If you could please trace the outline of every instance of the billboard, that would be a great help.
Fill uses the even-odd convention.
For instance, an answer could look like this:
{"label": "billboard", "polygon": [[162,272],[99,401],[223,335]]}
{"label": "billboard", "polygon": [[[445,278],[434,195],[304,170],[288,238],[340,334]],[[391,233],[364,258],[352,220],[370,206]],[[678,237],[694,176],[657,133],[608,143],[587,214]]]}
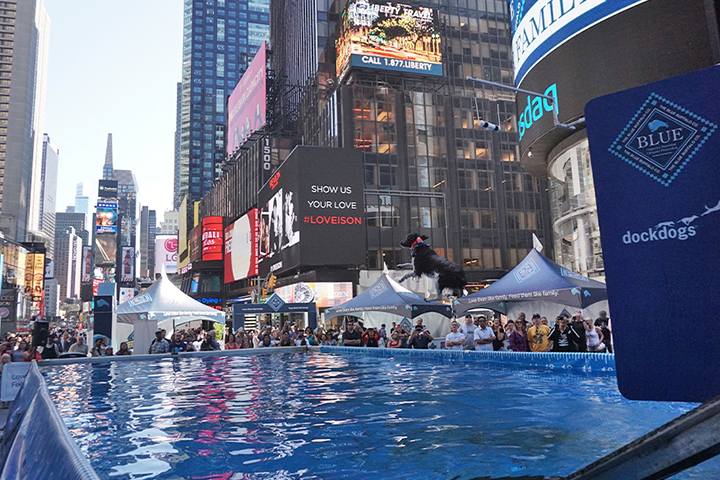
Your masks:
{"label": "billboard", "polygon": [[209,261],[222,260],[223,250],[223,218],[219,216],[204,217],[201,222],[202,228],[202,261]]}
{"label": "billboard", "polygon": [[120,281],[125,283],[129,283],[135,281],[134,267],[135,269],[135,255],[133,247],[122,247],[121,256],[121,261],[120,270],[121,276]]}
{"label": "billboard", "polygon": [[301,283],[275,288],[274,292],[283,299],[286,303],[306,303],[315,302],[318,308],[322,309],[334,307],[353,299],[353,287],[352,282],[310,282],[308,283]]}
{"label": "billboard", "polygon": [[165,271],[164,272],[168,274],[172,274],[177,273],[178,237],[174,235],[157,235],[155,241],[155,274]]}
{"label": "billboard", "polygon": [[529,70],[537,63],[556,48],[583,31],[612,16],[647,0],[590,0],[579,2],[549,2],[545,0],[511,0],[513,56],[516,86],[520,83]]}
{"label": "billboard", "polygon": [[258,260],[259,275],[284,272],[302,265],[358,265],[364,263],[366,250],[364,219],[364,202],[361,152],[354,149],[346,149],[300,146],[295,148],[258,194],[260,234]]}
{"label": "billboard", "polygon": [[117,226],[118,216],[116,203],[107,203],[99,202],[97,206],[96,221],[96,233],[113,233],[117,232]]}
{"label": "billboard", "polygon": [[253,209],[225,229],[224,284],[250,277],[257,276],[258,272],[257,256],[258,252],[258,209]]}
{"label": "billboard", "polygon": [[[711,39],[715,36],[708,31],[704,2],[700,0],[655,0],[640,3],[623,11],[618,11],[591,27],[579,32],[570,40],[556,46],[523,77],[519,85],[523,89],[555,97],[559,121],[568,123],[584,116],[583,107],[593,98],[700,69],[714,64],[711,53],[714,47]],[[566,138],[579,130],[555,128],[551,102],[536,95],[518,94],[517,99],[518,129],[523,166],[529,174],[547,179],[547,154]],[[658,45],[672,45],[672,48],[657,48]],[[623,2],[607,2],[616,6]]]}
{"label": "billboard", "polygon": [[82,271],[81,278],[81,283],[87,284],[92,281],[92,271],[93,267],[92,254],[92,247],[88,245],[82,247],[82,258],[81,267]]}
{"label": "billboard", "polygon": [[361,0],[351,0],[342,14],[340,30],[336,44],[336,71],[338,77],[342,77],[350,67],[356,67],[443,76],[439,15],[436,10],[426,7],[413,7],[407,4]]}
{"label": "billboard", "polygon": [[720,360],[716,335],[672,335],[680,322],[692,312],[692,328],[699,332],[717,332],[717,312],[720,307],[720,277],[710,273],[720,261],[720,184],[716,181],[720,174],[720,94],[716,86],[720,83],[720,65],[591,100],[585,109],[609,302],[611,306],[618,386],[624,396],[637,400],[704,402],[720,394]]}
{"label": "billboard", "polygon": [[249,138],[251,134],[264,126],[266,118],[267,82],[266,64],[267,64],[266,45],[265,41],[258,50],[255,56],[230,96],[228,100],[227,111],[228,138],[227,145],[227,152],[229,156]]}
{"label": "billboard", "polygon": [[190,262],[194,262],[202,260],[202,226],[198,225],[190,231],[190,234],[188,240],[188,244],[189,258]]}
{"label": "billboard", "polygon": [[26,256],[25,272],[24,293],[31,298],[33,302],[37,302],[42,301],[44,293],[45,254],[41,253],[31,253]]}
{"label": "billboard", "polygon": [[118,182],[115,180],[99,180],[98,195],[99,198],[118,198]]}
{"label": "billboard", "polygon": [[95,235],[95,265],[113,264],[114,265],[116,261],[117,243],[115,234],[109,233]]}

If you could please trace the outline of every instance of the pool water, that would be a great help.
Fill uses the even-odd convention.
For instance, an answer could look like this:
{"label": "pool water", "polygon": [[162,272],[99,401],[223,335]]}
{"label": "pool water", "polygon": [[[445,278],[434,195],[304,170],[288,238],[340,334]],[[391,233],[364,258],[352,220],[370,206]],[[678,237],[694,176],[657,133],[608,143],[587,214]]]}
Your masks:
{"label": "pool water", "polygon": [[[567,475],[693,408],[692,404],[626,401],[618,392],[615,377],[558,372],[482,369],[475,365],[453,365],[348,355],[290,353],[249,356],[189,358],[165,358],[149,362],[122,362],[41,367],[52,396],[69,430],[102,479],[365,479],[456,479],[516,477],[535,475]],[[712,460],[674,478],[720,478],[720,461]]]}

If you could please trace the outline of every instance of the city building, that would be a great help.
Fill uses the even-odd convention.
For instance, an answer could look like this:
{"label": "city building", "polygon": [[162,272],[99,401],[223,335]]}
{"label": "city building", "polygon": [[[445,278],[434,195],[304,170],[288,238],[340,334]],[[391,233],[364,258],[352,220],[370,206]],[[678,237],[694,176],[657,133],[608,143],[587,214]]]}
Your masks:
{"label": "city building", "polygon": [[42,148],[49,30],[50,21],[42,0],[24,0],[20,2],[3,2],[0,6],[0,36],[3,46],[0,62],[0,177],[6,180],[0,184],[0,229],[8,238],[21,242],[25,241],[28,232],[39,230],[40,221]]}
{"label": "city building", "polygon": [[146,206],[141,207],[140,222],[139,246],[140,264],[139,277],[154,278],[155,262],[155,241],[157,233],[156,218],[156,210],[151,210]]}
{"label": "city building", "polygon": [[49,240],[46,246],[48,258],[53,258],[53,253],[55,230],[55,224],[56,202],[59,155],[59,150],[47,134],[43,135],[43,148],[41,178],[41,186],[40,221],[39,228]]}
{"label": "city building", "polygon": [[179,226],[178,222],[179,216],[179,211],[166,211],[164,214],[164,220],[160,223],[159,232],[157,233],[164,235],[173,235],[178,233]]}
{"label": "city building", "polygon": [[[92,217],[90,209],[90,204],[88,196],[84,195],[84,187],[83,183],[78,183],[76,186],[76,194],[74,204],[74,212],[80,213],[84,213],[86,216],[86,221],[89,222]],[[89,230],[90,225],[86,225],[85,229]]]}
{"label": "city building", "polygon": [[106,148],[105,161],[103,167],[103,180],[110,180],[114,179],[113,154],[112,137],[112,133],[108,133]]}
{"label": "city building", "polygon": [[56,230],[63,230],[72,227],[76,235],[77,235],[82,239],[83,245],[90,245],[89,241],[91,238],[90,232],[86,228],[86,214],[84,213],[74,211],[74,207],[68,207],[68,209],[73,211],[61,212],[57,212],[55,215],[55,226]]}
{"label": "city building", "polygon": [[45,293],[44,294],[44,313],[46,318],[50,318],[59,316],[60,298],[59,285],[59,281],[53,277],[49,279],[45,279],[44,286]]}
{"label": "city building", "polygon": [[[300,282],[347,282],[367,287],[383,269],[410,262],[410,252],[399,245],[409,232],[423,233],[436,251],[464,268],[471,288],[486,284],[513,269],[532,247],[532,233],[536,234],[552,256],[552,242],[547,181],[524,173],[519,158],[514,94],[466,79],[474,76],[511,86],[513,79],[509,10],[506,2],[483,2],[480,9],[461,8],[451,0],[433,3],[432,10],[418,8],[416,17],[429,19],[421,28],[427,37],[414,44],[415,54],[429,59],[420,70],[411,70],[419,63],[400,61],[397,68],[374,68],[384,57],[362,66],[362,59],[345,54],[354,35],[336,34],[355,28],[362,35],[360,8],[369,2],[351,2],[345,12],[336,4],[278,0],[271,3],[272,22],[267,98],[267,123],[263,135],[254,135],[223,165],[226,172],[199,204],[199,219],[220,214],[232,222],[256,207],[262,209],[255,194],[269,177],[266,168],[275,169],[296,144],[356,149],[362,152],[362,215],[367,247],[364,261],[353,269],[308,265],[287,270],[277,265],[278,286],[287,286]],[[226,299],[243,297],[256,287],[251,279],[226,284]],[[486,121],[499,126],[495,132],[482,127]],[[367,278],[358,275],[359,269],[375,272]]]}
{"label": "city building", "polygon": [[134,173],[129,170],[122,170],[114,169],[114,178],[118,183],[118,214],[121,222],[118,229],[120,246],[136,246],[139,205],[137,200],[139,191],[136,179]]}
{"label": "city building", "polygon": [[55,242],[55,251],[54,278],[58,280],[59,289],[60,303],[64,302],[68,298],[79,298],[80,294],[81,268],[81,261],[83,240],[76,233],[74,227],[69,227],[63,228],[59,227],[56,229]]}
{"label": "city building", "polygon": [[179,105],[181,123],[180,130],[180,154],[174,169],[175,173],[174,208],[178,206],[183,195],[189,195],[191,201],[197,201],[210,191],[214,180],[221,174],[220,165],[225,159],[226,125],[226,102],[256,51],[268,38],[269,26],[269,2],[265,0],[222,0],[210,1],[184,0],[184,27],[181,101]]}
{"label": "city building", "polygon": [[181,140],[182,118],[182,82],[177,82],[176,99],[176,127],[174,139],[173,190],[173,209],[177,210],[181,200],[180,188],[181,156]]}

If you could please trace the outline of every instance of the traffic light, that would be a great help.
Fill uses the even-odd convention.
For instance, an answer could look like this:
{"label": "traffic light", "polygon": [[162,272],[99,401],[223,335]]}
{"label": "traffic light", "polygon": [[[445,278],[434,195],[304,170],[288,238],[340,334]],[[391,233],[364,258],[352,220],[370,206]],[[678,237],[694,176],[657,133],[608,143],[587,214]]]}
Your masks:
{"label": "traffic light", "polygon": [[267,296],[267,290],[266,288],[262,288],[261,291],[261,295],[263,296]]}
{"label": "traffic light", "polygon": [[267,284],[268,289],[273,289],[276,284],[277,277],[273,274],[269,277]]}

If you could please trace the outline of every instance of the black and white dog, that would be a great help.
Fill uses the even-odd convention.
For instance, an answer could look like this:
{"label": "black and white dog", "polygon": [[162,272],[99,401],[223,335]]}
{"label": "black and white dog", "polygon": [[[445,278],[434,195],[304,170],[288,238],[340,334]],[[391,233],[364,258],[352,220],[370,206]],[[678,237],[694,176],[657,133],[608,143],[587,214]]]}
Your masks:
{"label": "black and white dog", "polygon": [[429,301],[441,300],[443,295],[450,297],[462,297],[465,293],[464,288],[467,282],[464,270],[459,266],[437,254],[430,245],[424,242],[429,237],[415,233],[410,233],[405,240],[401,241],[400,245],[411,250],[412,263],[397,265],[402,269],[412,269],[413,271],[402,277],[398,282],[402,282],[411,277],[419,278],[423,275],[436,279],[437,297],[425,300]]}

